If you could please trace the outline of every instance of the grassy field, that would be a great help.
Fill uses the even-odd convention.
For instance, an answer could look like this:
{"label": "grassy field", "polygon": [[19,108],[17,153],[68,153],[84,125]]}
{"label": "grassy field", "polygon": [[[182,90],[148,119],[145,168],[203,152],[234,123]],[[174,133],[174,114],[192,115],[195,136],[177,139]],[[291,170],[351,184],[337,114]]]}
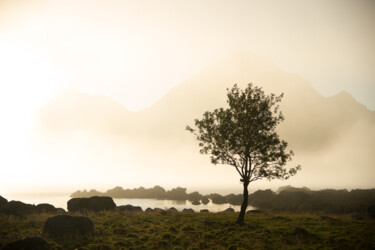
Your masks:
{"label": "grassy field", "polygon": [[[48,241],[52,249],[186,249],[375,249],[375,220],[367,218],[362,220],[353,220],[350,215],[342,216],[293,215],[247,214],[245,218],[247,224],[241,227],[233,223],[237,218],[237,213],[175,213],[171,212],[155,213],[130,213],[107,212],[87,215],[95,224],[95,234],[78,240]],[[53,215],[45,214],[41,215],[31,215],[26,219],[8,218],[2,217],[0,221],[0,247],[7,242],[27,237],[41,236],[45,220]],[[294,233],[295,228],[304,228],[308,233]]]}

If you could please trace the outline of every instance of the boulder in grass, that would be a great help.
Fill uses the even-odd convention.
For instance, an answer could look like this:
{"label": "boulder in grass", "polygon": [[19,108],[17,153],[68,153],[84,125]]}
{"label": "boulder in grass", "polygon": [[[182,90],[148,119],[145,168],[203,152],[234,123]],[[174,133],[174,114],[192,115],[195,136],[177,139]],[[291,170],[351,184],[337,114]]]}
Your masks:
{"label": "boulder in grass", "polygon": [[207,209],[204,209],[200,210],[200,213],[209,213],[209,210]]}
{"label": "boulder in grass", "polygon": [[373,218],[375,218],[375,205],[373,205],[369,207],[368,210],[368,215]]}
{"label": "boulder in grass", "polygon": [[45,250],[49,249],[49,247],[46,241],[43,239],[39,237],[30,237],[32,238],[27,238],[20,240],[7,243],[2,249],[3,250]]}
{"label": "boulder in grass", "polygon": [[38,213],[56,213],[57,211],[57,210],[53,205],[45,203],[41,203],[43,204],[39,204],[36,206]]}
{"label": "boulder in grass", "polygon": [[65,213],[66,213],[65,209],[61,208],[56,208],[56,213],[60,214]]}
{"label": "boulder in grass", "polygon": [[148,207],[145,211],[146,212],[153,212],[154,210],[152,208]]}
{"label": "boulder in grass", "polygon": [[90,235],[94,232],[94,224],[89,218],[80,216],[58,215],[47,219],[44,225],[43,230],[42,237],[48,239],[63,239],[67,238],[72,239],[78,239],[83,236]]}
{"label": "boulder in grass", "polygon": [[167,211],[172,212],[178,212],[178,210],[174,207],[169,208]]}
{"label": "boulder in grass", "polygon": [[97,212],[114,210],[116,209],[116,205],[111,197],[107,197],[93,196],[94,197],[86,198],[74,198],[69,200],[67,204],[68,210],[70,212],[80,212],[82,213],[87,211],[92,212]]}
{"label": "boulder in grass", "polygon": [[309,233],[304,228],[296,227],[292,232],[292,234],[296,236],[303,237],[307,236]]}
{"label": "boulder in grass", "polygon": [[355,214],[357,215],[353,215],[352,218],[353,219],[357,220],[361,220],[365,218],[365,215],[359,214]]}
{"label": "boulder in grass", "polygon": [[228,208],[222,212],[226,213],[233,213],[236,211],[232,208]]}
{"label": "boulder in grass", "polygon": [[129,205],[122,205],[117,207],[118,211],[123,212],[127,211],[134,212],[141,212],[143,211],[141,207],[139,206],[134,206],[127,204]]}
{"label": "boulder in grass", "polygon": [[195,211],[191,208],[184,208],[182,211],[182,212],[187,213],[194,213]]}
{"label": "boulder in grass", "polygon": [[252,209],[254,210],[249,210],[245,213],[255,214],[259,214],[264,213],[263,211],[256,209]]}
{"label": "boulder in grass", "polygon": [[30,204],[26,204],[20,201],[12,201],[8,202],[2,207],[2,211],[5,215],[10,216],[14,216],[16,217],[23,218],[29,215],[37,212],[37,210],[36,206]]}
{"label": "boulder in grass", "polygon": [[2,208],[5,204],[9,203],[8,202],[7,199],[6,199],[1,196],[0,197],[0,213]]}
{"label": "boulder in grass", "polygon": [[154,212],[158,212],[162,213],[166,211],[165,210],[160,208],[154,208],[153,212],[154,210]]}

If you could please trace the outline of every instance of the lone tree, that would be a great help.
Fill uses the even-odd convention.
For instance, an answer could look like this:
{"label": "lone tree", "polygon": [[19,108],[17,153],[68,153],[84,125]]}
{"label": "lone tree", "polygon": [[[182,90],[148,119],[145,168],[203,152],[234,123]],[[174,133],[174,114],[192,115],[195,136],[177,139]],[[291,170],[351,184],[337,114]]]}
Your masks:
{"label": "lone tree", "polygon": [[246,210],[248,203],[248,184],[254,181],[265,178],[269,180],[274,179],[287,179],[301,169],[299,165],[294,168],[286,169],[284,165],[290,160],[293,153],[292,151],[286,152],[287,142],[280,139],[275,130],[276,126],[285,119],[279,109],[279,103],[284,95],[276,96],[274,94],[266,95],[261,88],[249,84],[246,89],[242,90],[236,85],[229,89],[227,94],[229,107],[225,109],[224,108],[216,109],[212,112],[205,112],[201,120],[195,118],[195,130],[187,125],[186,129],[194,134],[199,142],[200,149],[200,153],[205,154],[210,154],[212,164],[223,164],[233,166],[242,178],[240,180],[243,184],[243,200],[237,222],[239,224],[243,224]]}

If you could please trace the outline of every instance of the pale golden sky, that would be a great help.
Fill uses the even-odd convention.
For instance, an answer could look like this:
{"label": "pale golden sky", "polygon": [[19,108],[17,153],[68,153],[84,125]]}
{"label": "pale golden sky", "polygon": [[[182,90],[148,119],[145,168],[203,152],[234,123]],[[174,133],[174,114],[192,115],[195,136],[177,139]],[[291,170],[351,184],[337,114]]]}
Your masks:
{"label": "pale golden sky", "polygon": [[[7,157],[1,160],[1,165],[26,166],[30,164],[29,152],[24,140],[32,124],[34,112],[63,89],[70,87],[86,93],[105,95],[115,99],[131,110],[138,110],[149,106],[164,95],[174,86],[199,72],[220,58],[239,50],[247,50],[269,59],[286,71],[295,73],[310,81],[314,88],[327,97],[345,89],[370,109],[375,110],[375,1],[366,0],[257,1],[175,1],[69,0],[64,1],[44,0],[27,1],[0,0],[0,109],[2,117],[0,146]],[[0,174],[18,174],[11,167]],[[26,167],[22,171],[33,171]]]}

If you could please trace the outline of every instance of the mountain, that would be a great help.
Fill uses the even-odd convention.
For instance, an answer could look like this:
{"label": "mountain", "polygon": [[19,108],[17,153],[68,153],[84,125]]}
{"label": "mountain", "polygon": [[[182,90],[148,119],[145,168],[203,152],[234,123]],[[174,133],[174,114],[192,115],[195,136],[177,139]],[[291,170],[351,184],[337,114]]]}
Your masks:
{"label": "mountain", "polygon": [[[330,176],[337,174],[338,166],[342,166],[341,170],[346,172],[340,175],[346,181],[353,177],[356,182],[369,181],[368,174],[374,175],[373,164],[374,157],[371,151],[375,146],[375,113],[356,101],[349,93],[343,92],[327,98],[317,93],[308,82],[297,75],[282,71],[274,64],[258,56],[245,52],[241,52],[228,57],[175,87],[170,92],[149,108],[136,112],[129,112],[120,103],[103,96],[92,96],[69,90],[60,94],[53,100],[38,111],[36,129],[40,133],[64,134],[77,130],[87,130],[93,133],[116,137],[138,147],[135,151],[144,152],[152,151],[161,163],[172,154],[180,165],[184,157],[197,154],[198,146],[192,135],[185,130],[186,125],[193,125],[195,119],[201,117],[204,112],[226,105],[226,90],[236,83],[242,88],[251,82],[263,88],[266,93],[285,94],[280,107],[286,119],[279,127],[280,136],[287,141],[302,163],[305,179],[309,176],[319,176],[319,171]],[[329,184],[329,177],[325,177],[321,179]],[[359,172],[353,175],[353,170]]]}
{"label": "mountain", "polygon": [[36,127],[39,129],[49,131],[54,131],[58,133],[68,133],[75,130],[89,130],[95,132],[109,133],[108,132],[116,134],[125,132],[128,121],[132,119],[132,113],[128,111],[119,103],[105,96],[93,96],[77,92],[73,89],[67,89],[59,94],[46,105],[41,108],[36,112],[37,122]]}

